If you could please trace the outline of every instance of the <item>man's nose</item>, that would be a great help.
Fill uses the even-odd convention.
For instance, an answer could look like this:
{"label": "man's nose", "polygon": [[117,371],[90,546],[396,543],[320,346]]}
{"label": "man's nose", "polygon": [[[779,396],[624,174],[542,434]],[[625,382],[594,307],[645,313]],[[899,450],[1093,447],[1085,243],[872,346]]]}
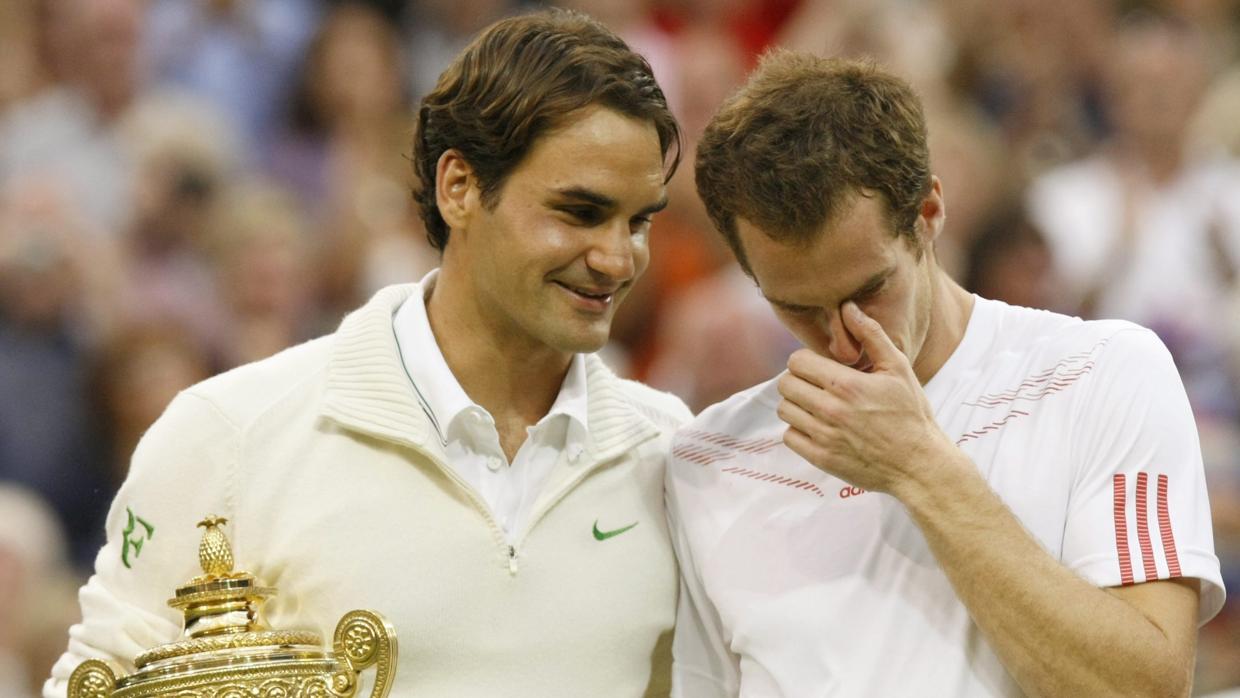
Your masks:
{"label": "man's nose", "polygon": [[625,221],[619,220],[596,232],[598,236],[587,253],[586,258],[587,265],[593,270],[615,281],[623,282],[631,280],[636,273],[635,250],[633,237]]}
{"label": "man's nose", "polygon": [[828,349],[829,357],[842,364],[849,366],[855,365],[862,358],[863,348],[860,342],[851,335],[843,323],[841,311],[833,312],[827,321]]}

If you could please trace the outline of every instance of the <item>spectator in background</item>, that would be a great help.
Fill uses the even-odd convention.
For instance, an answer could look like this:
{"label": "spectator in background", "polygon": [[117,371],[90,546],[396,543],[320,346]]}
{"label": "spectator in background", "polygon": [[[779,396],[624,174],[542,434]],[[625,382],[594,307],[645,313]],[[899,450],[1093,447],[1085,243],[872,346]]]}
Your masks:
{"label": "spectator in background", "polygon": [[214,268],[225,312],[225,323],[220,339],[222,367],[229,368],[265,358],[286,347],[302,342],[313,335],[312,301],[315,297],[317,280],[311,262],[312,245],[294,196],[273,183],[259,180],[242,182],[230,188],[223,200],[211,234]]}
{"label": "spectator in background", "polygon": [[1091,152],[1103,129],[1098,95],[1116,0],[1077,2],[1073,0],[1004,0],[998,3],[975,0],[948,0],[940,4],[956,55],[950,74],[950,85],[982,108],[1000,126],[1012,152],[1008,175],[1022,185],[1045,169]]}
{"label": "spectator in background", "polygon": [[202,346],[193,340],[193,333],[172,322],[152,322],[121,327],[93,356],[90,380],[92,391],[90,406],[94,408],[101,424],[100,457],[106,460],[106,492],[113,493],[125,479],[130,459],[139,440],[177,393],[213,374],[213,366]]}
{"label": "spectator in background", "polygon": [[1052,264],[1049,249],[1041,233],[1031,223],[1020,205],[1013,205],[998,212],[984,225],[970,243],[962,285],[969,291],[983,297],[1031,308],[1050,309],[1054,307]]}
{"label": "spectator in background", "polygon": [[308,49],[286,125],[271,154],[267,172],[292,186],[312,227],[307,231],[316,238],[321,281],[319,302],[332,321],[382,287],[424,273],[435,265],[434,254],[423,241],[424,233],[409,195],[410,181],[409,160],[412,118],[407,101],[401,45],[396,31],[380,13],[362,4],[344,4],[329,12]]}
{"label": "spectator in background", "polygon": [[521,0],[418,0],[407,3],[404,21],[404,56],[407,62],[406,78],[409,86],[408,92],[415,102],[433,88],[442,72],[476,32],[498,19],[515,13],[526,3]]}
{"label": "spectator in background", "polygon": [[653,11],[655,0],[555,0],[555,5],[587,14],[600,21],[614,31],[650,63],[656,78],[662,86],[674,111],[678,111],[677,98],[683,90],[681,73],[687,68],[691,68],[678,60],[678,45],[683,42],[660,26]]}
{"label": "spectator in background", "polygon": [[260,155],[269,139],[276,132],[279,115],[289,95],[296,67],[319,20],[322,3],[315,0],[151,0],[147,17],[149,30],[144,50],[155,84],[184,89],[214,104],[228,117],[231,127],[240,134],[245,153]]}
{"label": "spectator in background", "polygon": [[68,207],[54,196],[58,190],[18,180],[0,201],[0,480],[27,486],[52,505],[71,540],[73,560],[85,567],[102,540],[102,524],[111,490],[103,471],[95,423],[90,411],[87,378],[90,344],[82,329],[83,298],[99,296],[86,283],[87,269],[111,266],[104,256],[89,254],[90,246],[79,241],[90,236],[79,229]]}
{"label": "spectator in background", "polygon": [[1007,176],[1013,154],[997,128],[976,106],[953,95],[944,95],[942,101],[927,110],[931,164],[944,184],[952,187],[951,223],[936,244],[936,255],[944,269],[958,280],[966,273],[968,249],[1001,209],[1004,201],[1019,197],[1021,183],[1019,179]]}
{"label": "spectator in background", "polygon": [[49,37],[49,60],[62,81],[49,85],[24,102],[18,103],[0,118],[0,187],[19,176],[42,175],[61,184],[66,194],[99,229],[113,235],[122,227],[129,209],[131,166],[116,128],[137,97],[140,86],[138,63],[141,17],[140,0],[45,0],[41,31]]}
{"label": "spectator in background", "polygon": [[134,206],[122,239],[124,286],[123,308],[124,324],[175,324],[191,334],[192,340],[216,355],[225,352],[224,312],[207,252],[210,223],[222,191],[239,171],[240,157],[236,137],[221,117],[196,99],[183,96],[162,96],[148,99],[136,108],[126,125],[126,141],[135,164]]}
{"label": "spectator in background", "polygon": [[63,625],[72,621],[73,600],[76,583],[68,565],[66,540],[54,513],[35,492],[16,486],[0,482],[0,550],[0,698],[27,698],[36,694],[35,687],[47,673],[58,654],[63,635]]}
{"label": "spectator in background", "polygon": [[5,60],[0,63],[0,114],[10,105],[29,96],[39,88],[44,76],[39,55],[39,24],[37,20],[38,0],[12,0],[0,4],[0,45],[5,47]]}

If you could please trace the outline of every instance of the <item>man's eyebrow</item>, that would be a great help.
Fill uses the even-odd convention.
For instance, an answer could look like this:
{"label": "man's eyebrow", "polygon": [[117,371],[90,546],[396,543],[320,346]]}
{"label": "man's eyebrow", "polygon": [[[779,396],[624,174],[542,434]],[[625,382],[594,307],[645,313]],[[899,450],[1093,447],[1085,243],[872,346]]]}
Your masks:
{"label": "man's eyebrow", "polygon": [[637,214],[638,217],[650,216],[663,210],[669,205],[669,198],[665,195],[657,202],[640,210]]}
{"label": "man's eyebrow", "polygon": [[813,306],[807,306],[789,302],[770,297],[763,292],[763,297],[771,304],[790,311],[798,311],[810,309]]}
{"label": "man's eyebrow", "polygon": [[574,199],[595,205],[602,208],[610,209],[616,207],[617,203],[614,199],[594,191],[588,189],[577,187],[554,190],[557,195],[564,198]]}
{"label": "man's eyebrow", "polygon": [[[878,287],[897,270],[894,266],[878,272],[868,279],[857,290],[845,297],[844,302],[855,299]],[[790,311],[808,310],[815,307],[785,301],[768,296],[763,290],[762,294],[768,303]]]}
{"label": "man's eyebrow", "polygon": [[864,284],[851,294],[845,298],[845,302],[858,298],[875,289],[880,285],[895,272],[895,267],[890,267],[877,273],[868,279]]}
{"label": "man's eyebrow", "polygon": [[[554,190],[557,195],[564,198],[574,199],[606,209],[615,209],[618,205],[616,200],[592,190],[579,187]],[[669,202],[668,196],[664,195],[659,201],[640,210],[636,215],[640,217],[652,215],[666,208]]]}

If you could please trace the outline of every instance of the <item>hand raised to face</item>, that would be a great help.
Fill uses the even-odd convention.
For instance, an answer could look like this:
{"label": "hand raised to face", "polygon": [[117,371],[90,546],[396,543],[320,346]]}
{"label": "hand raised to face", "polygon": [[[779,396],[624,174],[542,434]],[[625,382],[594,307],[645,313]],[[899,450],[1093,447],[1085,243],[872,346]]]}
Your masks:
{"label": "hand raised to face", "polygon": [[788,360],[788,372],[779,379],[778,389],[783,398],[776,412],[789,426],[783,438],[786,445],[813,465],[857,487],[890,493],[922,474],[927,464],[941,461],[933,456],[941,449],[955,448],[938,426],[929,403],[907,357],[892,342],[879,323],[865,314],[854,302],[845,303],[841,312],[845,327],[861,344],[870,366],[864,371],[844,365],[806,349],[798,350]]}

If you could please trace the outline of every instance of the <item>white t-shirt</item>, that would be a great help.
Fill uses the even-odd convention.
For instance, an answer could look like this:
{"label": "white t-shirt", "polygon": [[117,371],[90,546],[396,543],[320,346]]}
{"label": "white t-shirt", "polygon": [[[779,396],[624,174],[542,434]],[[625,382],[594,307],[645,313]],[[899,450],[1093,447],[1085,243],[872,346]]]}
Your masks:
{"label": "white t-shirt", "polygon": [[[779,397],[774,379],[709,408],[677,435],[668,472],[669,506],[684,582],[675,643],[674,695],[686,698],[706,696],[1020,696],[1020,691],[969,616],[906,510],[891,496],[862,490],[817,469],[781,444],[786,425],[775,415]],[[1216,614],[1224,601],[1194,420],[1170,355],[1151,331],[1123,321],[1092,322],[977,298],[963,341],[925,389],[940,426],[977,465],[989,484],[1031,533],[1059,562],[1099,587],[1184,576],[1202,579],[1201,623]]]}

